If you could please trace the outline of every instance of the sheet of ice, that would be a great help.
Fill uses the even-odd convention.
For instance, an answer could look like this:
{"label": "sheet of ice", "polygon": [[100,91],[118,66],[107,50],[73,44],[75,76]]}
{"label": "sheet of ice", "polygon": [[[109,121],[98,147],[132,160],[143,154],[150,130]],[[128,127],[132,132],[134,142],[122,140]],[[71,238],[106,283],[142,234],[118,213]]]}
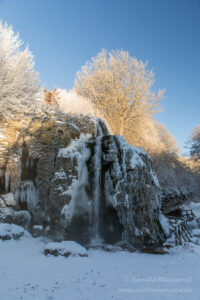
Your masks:
{"label": "sheet of ice", "polygon": [[18,202],[19,200],[19,198],[22,203],[26,203],[30,212],[31,209],[35,209],[36,205],[37,207],[38,201],[37,191],[36,189],[33,182],[30,180],[26,180],[28,181],[24,181],[20,186],[20,187],[15,190],[15,200],[16,198]]}
{"label": "sheet of ice", "polygon": [[[66,190],[62,190],[61,193],[64,195],[71,195],[71,200],[69,204],[64,205],[61,214],[65,216],[66,221],[67,221],[69,225],[71,221],[74,214],[81,210],[82,212],[90,210],[90,208],[87,195],[86,196],[85,188],[88,183],[88,172],[87,168],[86,163],[90,155],[90,150],[86,146],[86,142],[90,136],[90,135],[81,134],[79,139],[72,140],[70,144],[67,148],[63,148],[59,150],[58,157],[64,157],[69,159],[73,162],[75,158],[77,164],[75,168],[77,172],[78,178],[72,178],[72,183]],[[62,172],[60,176],[65,176]],[[81,201],[78,200],[81,199]]]}
{"label": "sheet of ice", "polygon": [[139,153],[141,153],[147,155],[147,153],[143,150],[139,148],[130,146],[124,139],[122,136],[117,136],[117,138],[120,143],[121,149],[127,152],[131,150],[133,155],[131,161],[131,167],[134,168],[135,168],[135,166],[139,165],[143,166],[145,165],[143,161],[139,155]]}
{"label": "sheet of ice", "polygon": [[79,139],[75,139],[71,141],[70,145],[68,147],[59,149],[58,156],[59,157],[67,157],[71,156],[72,158],[73,154],[75,156],[80,155],[79,151],[83,145],[84,141],[85,141],[92,136],[89,134],[82,134],[82,132]]}

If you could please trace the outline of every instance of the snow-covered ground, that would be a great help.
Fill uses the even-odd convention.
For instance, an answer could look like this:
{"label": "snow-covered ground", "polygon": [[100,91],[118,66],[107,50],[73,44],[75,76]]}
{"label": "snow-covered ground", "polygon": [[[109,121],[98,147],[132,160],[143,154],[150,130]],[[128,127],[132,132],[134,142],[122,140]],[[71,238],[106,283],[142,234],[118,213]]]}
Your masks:
{"label": "snow-covered ground", "polygon": [[183,247],[178,247],[170,250],[170,254],[162,255],[156,255],[140,253],[131,253],[124,251],[114,252],[106,252],[102,250],[88,250],[88,257],[61,257],[47,256],[43,255],[44,243],[42,240],[29,237],[24,237],[20,240],[0,241],[0,300],[35,299],[62,300],[103,300],[118,299],[122,300],[137,299],[151,299],[155,300],[176,299],[182,300],[187,299],[195,300],[200,299],[200,246],[189,244]]}

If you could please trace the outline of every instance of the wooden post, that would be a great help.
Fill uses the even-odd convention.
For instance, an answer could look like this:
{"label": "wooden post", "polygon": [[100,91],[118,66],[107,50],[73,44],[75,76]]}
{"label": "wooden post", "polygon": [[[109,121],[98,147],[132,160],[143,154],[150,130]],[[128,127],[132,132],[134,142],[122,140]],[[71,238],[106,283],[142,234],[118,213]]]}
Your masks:
{"label": "wooden post", "polygon": [[178,236],[177,232],[177,228],[175,227],[174,231],[175,239],[175,244],[177,247],[178,243],[178,238],[177,234]]}
{"label": "wooden post", "polygon": [[182,231],[184,234],[186,238],[185,241],[190,241],[190,239],[188,235],[186,228],[185,230],[185,225],[183,221],[182,226]]}

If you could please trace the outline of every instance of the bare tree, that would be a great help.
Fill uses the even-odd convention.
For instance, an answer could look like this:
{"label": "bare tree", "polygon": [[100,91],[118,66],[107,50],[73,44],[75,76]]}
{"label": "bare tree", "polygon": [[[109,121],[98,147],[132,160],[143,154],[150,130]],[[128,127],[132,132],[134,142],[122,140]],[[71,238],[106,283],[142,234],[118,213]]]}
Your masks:
{"label": "bare tree", "polygon": [[6,24],[2,24],[0,21],[0,114],[6,115],[7,114],[17,110],[19,111],[28,110],[30,111],[39,106],[34,103],[38,100],[39,101],[41,95],[41,91],[38,79],[38,74],[33,70],[34,64],[33,56],[28,48],[22,50],[22,42],[20,39],[18,34],[15,34],[11,26],[10,27]]}
{"label": "bare tree", "polygon": [[157,94],[151,91],[151,88],[154,83],[154,75],[153,71],[147,69],[147,64],[130,56],[129,53],[122,50],[112,51],[108,53],[103,49],[99,54],[90,61],[86,63],[78,73],[75,82],[75,87],[78,94],[87,98],[92,102],[98,111],[100,111],[103,116],[107,121],[113,133],[123,135],[126,129],[131,127],[129,126],[135,124],[145,116],[152,116],[159,108],[159,103],[164,91],[159,90]]}

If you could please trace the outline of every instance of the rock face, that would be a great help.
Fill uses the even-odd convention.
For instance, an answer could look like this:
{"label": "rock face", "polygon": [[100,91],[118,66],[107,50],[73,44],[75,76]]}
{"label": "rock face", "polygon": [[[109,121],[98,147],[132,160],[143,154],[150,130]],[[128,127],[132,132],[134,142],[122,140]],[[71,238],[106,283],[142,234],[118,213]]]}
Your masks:
{"label": "rock face", "polygon": [[160,188],[156,177],[153,171],[151,158],[142,150],[129,146],[121,136],[111,136],[101,120],[87,116],[71,116],[58,114],[58,116],[46,115],[38,117],[38,119],[24,118],[18,121],[11,120],[2,122],[0,138],[0,222],[14,222],[27,228],[31,231],[36,226],[42,226],[42,234],[46,235],[57,241],[66,240],[73,240],[85,245],[114,244],[124,241],[136,247],[141,247],[145,245],[158,244],[164,241],[165,237],[160,222]]}
{"label": "rock face", "polygon": [[162,205],[161,209],[163,213],[167,215],[180,209],[181,205],[182,205],[193,198],[193,195],[189,193],[184,193],[186,192],[179,190],[181,189],[173,188],[162,188],[162,192],[161,197],[162,201]]}

